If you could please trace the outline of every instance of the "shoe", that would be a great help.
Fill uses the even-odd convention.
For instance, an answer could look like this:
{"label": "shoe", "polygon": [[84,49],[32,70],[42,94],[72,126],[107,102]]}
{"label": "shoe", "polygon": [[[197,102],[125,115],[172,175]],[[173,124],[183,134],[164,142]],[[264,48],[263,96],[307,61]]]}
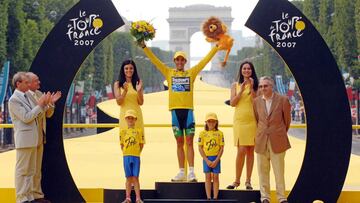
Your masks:
{"label": "shoe", "polygon": [[173,179],[170,180],[173,182],[181,182],[186,181],[186,178],[184,173],[179,172]]}
{"label": "shoe", "polygon": [[284,200],[279,203],[288,203],[288,201],[286,200]]}
{"label": "shoe", "polygon": [[238,182],[233,182],[232,184],[227,186],[226,188],[229,189],[235,189],[241,184]]}
{"label": "shoe", "polygon": [[38,203],[50,203],[52,202],[44,198],[41,198],[33,200]]}
{"label": "shoe", "polygon": [[269,203],[271,202],[267,199],[265,199],[260,203]]}
{"label": "shoe", "polygon": [[144,203],[141,199],[137,199],[139,200],[136,200],[136,203]]}
{"label": "shoe", "polygon": [[246,191],[247,190],[253,190],[253,187],[252,187],[250,182],[245,182]]}
{"label": "shoe", "polygon": [[121,203],[131,203],[132,202],[131,199],[126,199]]}
{"label": "shoe", "polygon": [[196,173],[189,173],[188,176],[188,182],[197,182],[197,180],[195,174]]}

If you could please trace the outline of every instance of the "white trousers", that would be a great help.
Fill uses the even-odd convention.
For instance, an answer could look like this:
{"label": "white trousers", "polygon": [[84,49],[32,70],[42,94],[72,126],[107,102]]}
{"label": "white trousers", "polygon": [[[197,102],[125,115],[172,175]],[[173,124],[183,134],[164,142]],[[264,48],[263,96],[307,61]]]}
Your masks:
{"label": "white trousers", "polygon": [[279,153],[274,153],[271,147],[270,140],[268,140],[267,145],[267,149],[265,153],[261,154],[257,153],[257,163],[259,179],[261,199],[262,202],[265,198],[270,201],[270,161],[273,168],[275,178],[276,186],[276,192],[279,202],[283,201],[287,199],[285,195],[285,181],[284,174],[285,156],[285,152]]}
{"label": "white trousers", "polygon": [[16,155],[15,178],[16,202],[18,203],[26,201],[31,201],[38,198],[43,198],[44,195],[41,189],[41,172],[43,149],[43,145],[39,145],[38,147],[28,148],[24,148],[16,149]]}

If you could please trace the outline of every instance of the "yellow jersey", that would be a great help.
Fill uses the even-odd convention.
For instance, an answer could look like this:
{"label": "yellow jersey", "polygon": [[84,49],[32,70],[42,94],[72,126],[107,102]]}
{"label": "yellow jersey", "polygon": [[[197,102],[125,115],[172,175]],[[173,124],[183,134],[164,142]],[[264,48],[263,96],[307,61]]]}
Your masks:
{"label": "yellow jersey", "polygon": [[167,66],[157,58],[149,48],[145,47],[144,50],[145,53],[150,60],[162,74],[168,82],[169,92],[169,110],[178,109],[193,109],[193,96],[194,82],[198,73],[201,71],[217,52],[218,49],[215,45],[211,50],[198,64],[191,68],[187,70],[179,71],[175,68],[171,68]]}
{"label": "yellow jersey", "polygon": [[217,156],[220,150],[221,146],[224,146],[224,137],[222,131],[218,130],[213,130],[209,131],[205,130],[201,132],[200,132],[198,140],[198,145],[202,147],[204,151],[206,156]]}
{"label": "yellow jersey", "polygon": [[139,158],[141,151],[140,144],[145,144],[145,140],[144,135],[141,129],[137,128],[130,128],[126,129],[121,129],[120,134],[120,144],[124,147],[122,148],[123,152],[123,155],[126,156],[138,156]]}

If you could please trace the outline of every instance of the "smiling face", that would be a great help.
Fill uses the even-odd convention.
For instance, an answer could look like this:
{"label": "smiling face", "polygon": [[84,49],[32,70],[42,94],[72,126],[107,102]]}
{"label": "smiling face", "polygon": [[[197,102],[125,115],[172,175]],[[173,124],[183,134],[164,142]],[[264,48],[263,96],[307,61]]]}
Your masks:
{"label": "smiling face", "polygon": [[16,82],[16,87],[19,91],[24,92],[25,92],[29,90],[29,78],[24,74],[25,75],[21,75],[21,79]]}
{"label": "smiling face", "polygon": [[207,127],[208,125],[208,130],[214,130],[216,126],[217,122],[217,120],[211,119],[210,119],[206,121]]}
{"label": "smiling face", "polygon": [[39,89],[40,89],[40,81],[38,76],[34,74],[30,76],[29,89],[34,92],[35,91]]}
{"label": "smiling face", "polygon": [[174,59],[174,62],[176,66],[176,69],[179,71],[183,71],[186,63],[187,61],[184,57],[180,56],[178,56],[178,57]]}
{"label": "smiling face", "polygon": [[259,89],[261,92],[261,94],[263,94],[265,98],[270,98],[272,96],[273,90],[272,91],[273,86],[270,80],[265,79],[261,79],[259,85]]}
{"label": "smiling face", "polygon": [[132,128],[133,126],[134,128],[137,118],[130,116],[129,116],[124,119],[126,120],[128,127]]}
{"label": "smiling face", "polygon": [[132,64],[128,64],[124,66],[124,70],[125,76],[126,78],[130,78],[131,79],[134,73],[134,66]]}
{"label": "smiling face", "polygon": [[252,75],[252,71],[251,66],[247,63],[243,65],[241,69],[241,74],[243,75],[244,79],[247,79],[251,77]]}

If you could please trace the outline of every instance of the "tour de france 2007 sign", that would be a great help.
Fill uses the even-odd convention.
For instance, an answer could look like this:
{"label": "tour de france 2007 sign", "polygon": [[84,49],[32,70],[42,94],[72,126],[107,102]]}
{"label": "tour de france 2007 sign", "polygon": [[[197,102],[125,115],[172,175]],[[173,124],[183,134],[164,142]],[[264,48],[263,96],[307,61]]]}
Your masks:
{"label": "tour de france 2007 sign", "polygon": [[70,41],[74,42],[74,46],[92,46],[94,42],[93,38],[101,33],[101,27],[103,26],[103,22],[99,14],[91,13],[90,14],[84,10],[80,10],[77,16],[73,18],[69,19],[69,23],[67,25],[67,29],[68,29],[66,33]]}
{"label": "tour de france 2007 sign", "polygon": [[282,47],[286,48],[292,48],[296,47],[296,42],[292,39],[301,37],[303,34],[303,30],[305,29],[305,25],[304,21],[300,20],[303,18],[300,16],[290,16],[289,13],[282,12],[281,17],[281,18],[277,20],[273,20],[270,29],[269,37],[270,37],[272,43],[275,43],[278,48]]}

